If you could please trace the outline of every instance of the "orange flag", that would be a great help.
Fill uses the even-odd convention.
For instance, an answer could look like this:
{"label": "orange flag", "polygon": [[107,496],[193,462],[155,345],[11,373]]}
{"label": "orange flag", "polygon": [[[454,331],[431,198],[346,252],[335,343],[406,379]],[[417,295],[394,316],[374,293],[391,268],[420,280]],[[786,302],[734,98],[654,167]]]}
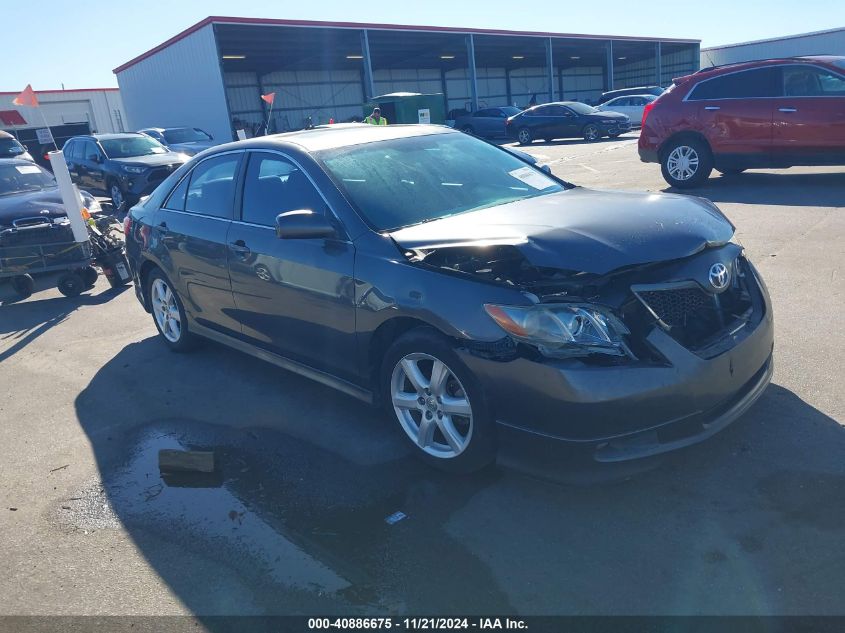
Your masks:
{"label": "orange flag", "polygon": [[28,84],[24,90],[20,94],[16,96],[12,103],[18,106],[23,106],[38,107],[39,103],[35,93],[30,84]]}
{"label": "orange flag", "polygon": [[261,99],[267,103],[272,105],[274,101],[275,96],[275,92],[270,93],[265,95],[261,95]]}

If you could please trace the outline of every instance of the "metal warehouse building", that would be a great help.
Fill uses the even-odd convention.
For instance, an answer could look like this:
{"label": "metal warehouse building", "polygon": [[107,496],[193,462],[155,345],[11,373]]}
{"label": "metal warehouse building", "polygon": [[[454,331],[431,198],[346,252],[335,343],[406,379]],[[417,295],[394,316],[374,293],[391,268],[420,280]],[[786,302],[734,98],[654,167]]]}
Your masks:
{"label": "metal warehouse building", "polygon": [[271,130],[282,131],[302,128],[309,116],[314,124],[360,118],[366,101],[373,96],[402,91],[444,95],[445,109],[489,107],[512,104],[525,105],[535,93],[538,102],[560,99],[591,101],[606,89],[670,83],[672,78],[698,69],[700,41],[414,26],[221,17],[209,17],[115,70],[131,128],[188,125],[201,127],[220,140],[230,140],[235,129],[257,127],[267,114],[260,94],[276,92]]}
{"label": "metal warehouse building", "polygon": [[845,55],[845,27],[828,30],[769,39],[746,42],[702,49],[700,63],[702,67],[706,67],[762,59],[777,58],[810,55]]}

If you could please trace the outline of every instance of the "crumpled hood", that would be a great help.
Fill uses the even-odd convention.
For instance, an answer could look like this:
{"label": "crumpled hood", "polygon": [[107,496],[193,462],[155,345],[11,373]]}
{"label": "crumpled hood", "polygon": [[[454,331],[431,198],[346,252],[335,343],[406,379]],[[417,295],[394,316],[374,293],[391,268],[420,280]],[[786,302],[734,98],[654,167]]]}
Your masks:
{"label": "crumpled hood", "polygon": [[401,248],[411,250],[426,250],[450,247],[514,245],[533,266],[602,274],[627,266],[684,258],[709,247],[724,244],[732,238],[735,228],[714,205],[705,199],[674,194],[657,194],[592,190],[577,187],[566,191],[457,215],[393,231],[389,234]]}
{"label": "crumpled hood", "polygon": [[[0,226],[11,226],[12,222],[21,218],[36,217],[46,217],[52,219],[67,216],[57,187],[36,191],[0,196]],[[88,204],[93,198],[89,193],[81,191],[84,203]]]}

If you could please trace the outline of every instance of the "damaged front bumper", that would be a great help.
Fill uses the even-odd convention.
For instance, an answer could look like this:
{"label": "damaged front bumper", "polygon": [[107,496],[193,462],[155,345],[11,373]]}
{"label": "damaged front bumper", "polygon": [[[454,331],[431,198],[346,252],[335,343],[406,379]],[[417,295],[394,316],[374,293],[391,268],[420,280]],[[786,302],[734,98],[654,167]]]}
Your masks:
{"label": "damaged front bumper", "polygon": [[588,448],[594,461],[617,462],[642,458],[681,448],[708,438],[741,416],[762,394],[772,376],[773,322],[770,300],[763,285],[758,285],[763,314],[753,327],[744,328],[731,336],[730,346],[722,342],[718,355],[708,355],[691,351],[659,327],[654,327],[645,339],[668,362],[659,364],[639,363],[611,366],[590,365],[575,359],[559,360],[518,357],[507,361],[485,358],[469,351],[462,352],[462,358],[479,379],[496,412],[501,450],[539,448],[546,452],[565,445]]}

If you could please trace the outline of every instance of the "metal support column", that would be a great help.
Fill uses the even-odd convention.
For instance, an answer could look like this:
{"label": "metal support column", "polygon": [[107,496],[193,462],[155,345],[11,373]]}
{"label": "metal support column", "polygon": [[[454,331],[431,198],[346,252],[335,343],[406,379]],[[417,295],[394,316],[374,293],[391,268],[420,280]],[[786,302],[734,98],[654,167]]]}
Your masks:
{"label": "metal support column", "polygon": [[468,60],[468,66],[470,86],[471,104],[472,110],[475,111],[479,110],[478,97],[477,78],[476,69],[473,34],[469,34],[466,39]]}
{"label": "metal support column", "polygon": [[376,96],[374,86],[370,52],[367,30],[361,30],[361,46],[363,58],[363,67],[365,94],[365,100],[369,100]]}
{"label": "metal support column", "polygon": [[614,66],[613,47],[613,43],[611,39],[607,44],[607,85],[606,90],[609,91],[614,89]]}
{"label": "metal support column", "polygon": [[548,37],[545,42],[547,71],[548,91],[549,101],[554,103],[555,99],[554,62],[553,60],[552,37]]}
{"label": "metal support column", "polygon": [[656,73],[656,86],[662,86],[662,43],[658,41],[655,44],[655,51],[656,59],[655,63]]}
{"label": "metal support column", "polygon": [[507,105],[511,106],[514,105],[511,86],[510,73],[510,68],[505,68],[506,89],[507,99]]}

